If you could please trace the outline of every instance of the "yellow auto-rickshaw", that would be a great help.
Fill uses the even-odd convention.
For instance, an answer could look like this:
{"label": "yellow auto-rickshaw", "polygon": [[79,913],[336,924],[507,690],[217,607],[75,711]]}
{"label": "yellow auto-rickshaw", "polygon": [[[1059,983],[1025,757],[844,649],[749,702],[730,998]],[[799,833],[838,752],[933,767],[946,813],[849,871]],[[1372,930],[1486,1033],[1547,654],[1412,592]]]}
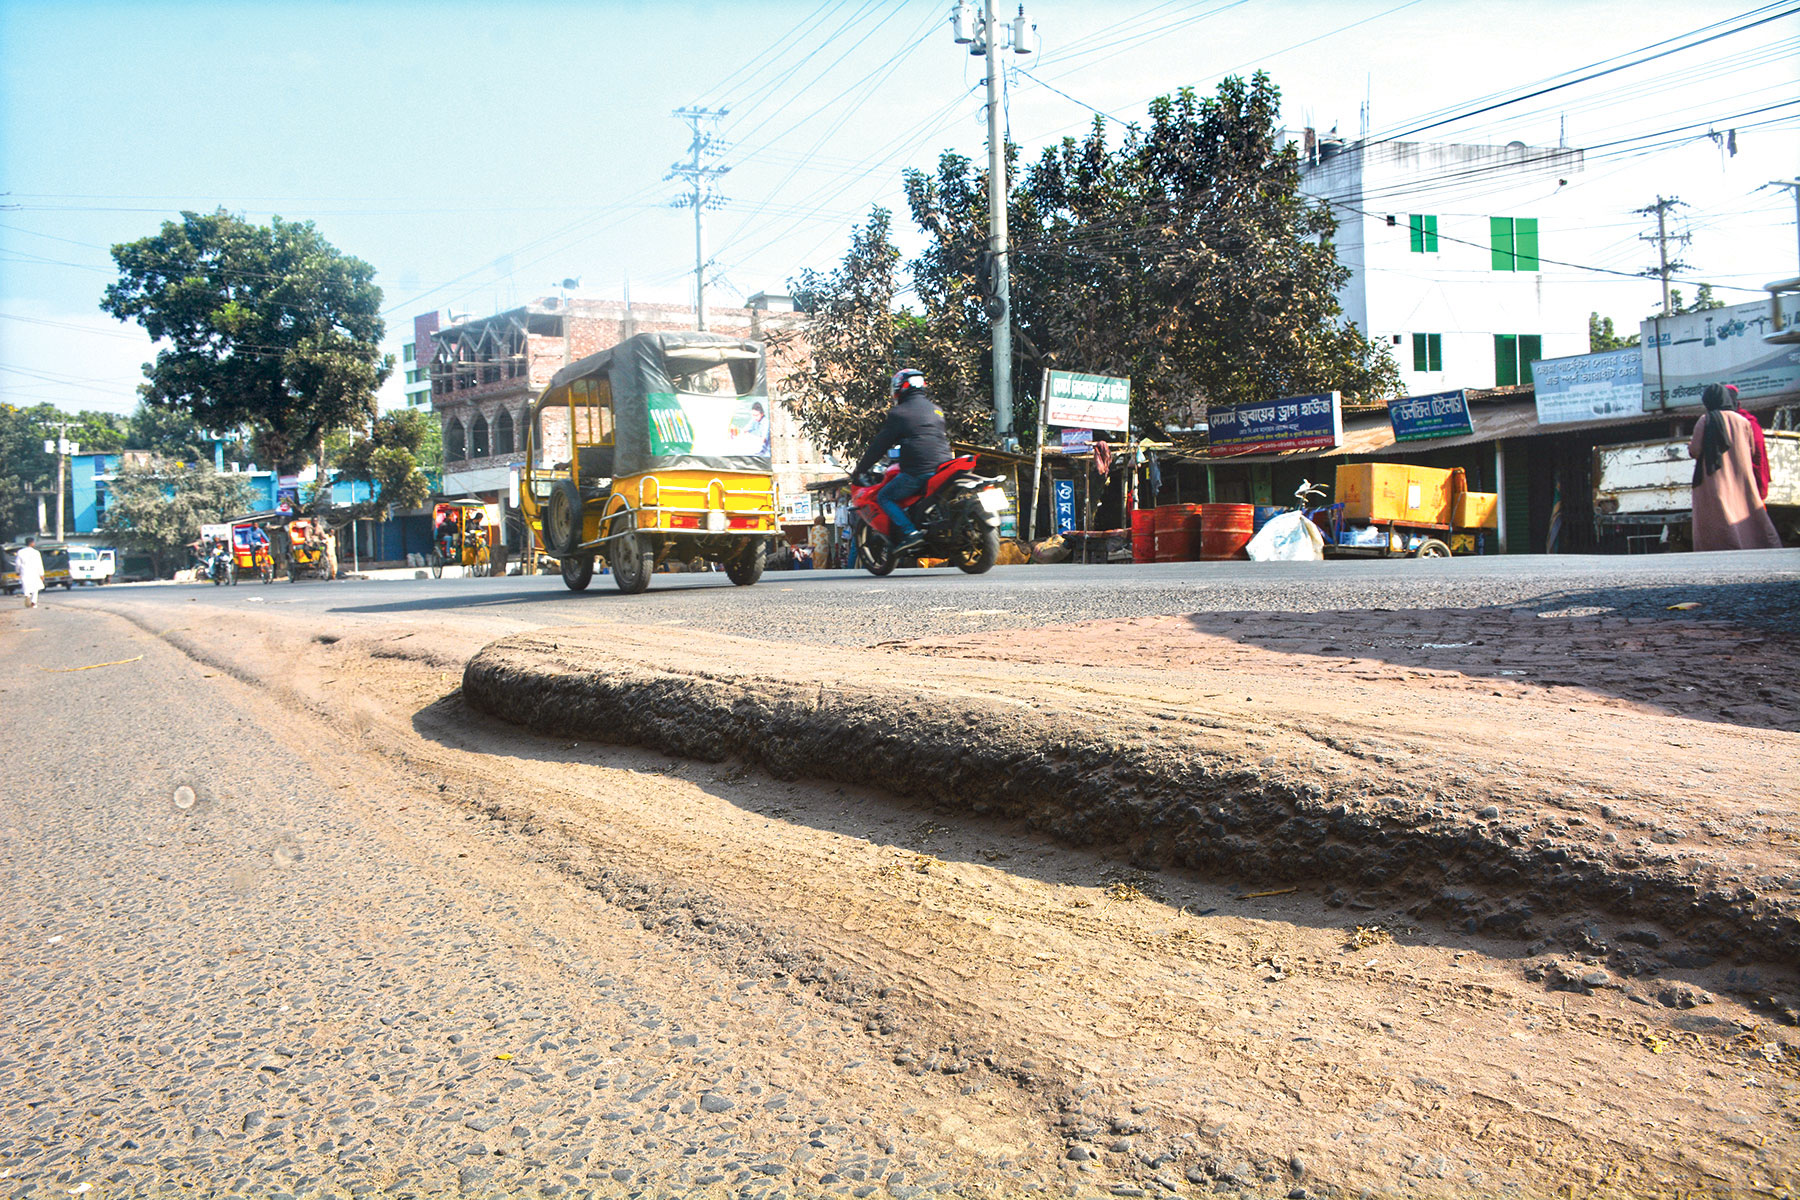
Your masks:
{"label": "yellow auto-rickshaw", "polygon": [[465,575],[480,576],[506,573],[505,549],[500,540],[498,506],[474,500],[452,500],[436,503],[433,512],[433,548],[428,560],[434,577],[441,577],[446,566],[462,566]]}
{"label": "yellow auto-rickshaw", "polygon": [[[69,554],[66,545],[56,542],[42,542],[35,544],[43,562],[44,589],[60,586],[67,590],[72,588],[73,582],[69,568]],[[5,545],[0,554],[4,561],[0,568],[0,590],[10,596],[22,588],[15,555],[23,546],[23,542]]]}
{"label": "yellow auto-rickshaw", "polygon": [[621,592],[643,592],[658,562],[701,559],[722,565],[734,584],[753,585],[763,572],[769,538],[780,531],[770,468],[769,411],[764,353],[761,344],[706,332],[643,333],[559,370],[533,407],[527,429],[520,499],[529,529],[559,561],[566,586],[580,592],[591,582],[597,556],[606,561]]}

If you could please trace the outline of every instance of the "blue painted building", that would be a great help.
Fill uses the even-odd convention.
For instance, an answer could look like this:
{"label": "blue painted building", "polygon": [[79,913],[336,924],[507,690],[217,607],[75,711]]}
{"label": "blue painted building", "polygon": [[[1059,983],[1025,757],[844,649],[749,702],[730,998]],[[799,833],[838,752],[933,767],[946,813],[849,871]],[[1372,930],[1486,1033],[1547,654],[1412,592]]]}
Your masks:
{"label": "blue painted building", "polygon": [[[97,453],[70,456],[71,497],[73,508],[72,531],[77,534],[89,534],[97,531],[105,516],[111,483],[124,462],[140,454],[147,466],[148,453],[126,451],[118,453]],[[277,476],[271,471],[237,469],[239,464],[230,464],[220,472],[242,478],[252,489],[251,509],[273,509],[276,504]]]}

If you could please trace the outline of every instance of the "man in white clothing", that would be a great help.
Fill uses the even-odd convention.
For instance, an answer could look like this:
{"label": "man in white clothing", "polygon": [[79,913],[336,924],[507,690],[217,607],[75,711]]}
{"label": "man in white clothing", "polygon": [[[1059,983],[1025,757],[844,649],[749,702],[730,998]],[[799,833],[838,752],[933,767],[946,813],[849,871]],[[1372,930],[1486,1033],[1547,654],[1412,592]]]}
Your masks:
{"label": "man in white clothing", "polygon": [[44,570],[41,553],[35,548],[35,537],[27,537],[23,545],[16,553],[15,560],[21,588],[28,608],[38,607],[38,593],[44,588]]}

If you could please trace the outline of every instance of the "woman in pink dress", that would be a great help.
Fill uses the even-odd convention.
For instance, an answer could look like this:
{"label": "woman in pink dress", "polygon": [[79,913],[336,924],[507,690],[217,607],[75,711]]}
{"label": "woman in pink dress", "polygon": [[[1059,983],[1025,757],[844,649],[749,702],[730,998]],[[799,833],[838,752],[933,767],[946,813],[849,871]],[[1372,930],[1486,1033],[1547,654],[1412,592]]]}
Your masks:
{"label": "woman in pink dress", "polygon": [[1697,422],[1688,447],[1696,463],[1692,488],[1693,543],[1695,551],[1780,548],[1780,541],[1760,494],[1753,458],[1754,444],[1749,418],[1727,407],[1728,394],[1724,386],[1712,383],[1703,392],[1702,401],[1706,410]]}

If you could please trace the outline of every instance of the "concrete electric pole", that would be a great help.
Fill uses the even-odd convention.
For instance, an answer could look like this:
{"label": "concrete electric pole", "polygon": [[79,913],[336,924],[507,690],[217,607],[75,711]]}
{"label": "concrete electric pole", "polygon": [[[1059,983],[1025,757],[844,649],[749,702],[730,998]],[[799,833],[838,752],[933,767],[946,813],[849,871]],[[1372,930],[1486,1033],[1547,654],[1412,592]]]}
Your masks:
{"label": "concrete electric pole", "polygon": [[[1664,198],[1659,196],[1655,204],[1634,211],[1641,215],[1655,215],[1659,229],[1654,237],[1646,235],[1639,240],[1654,241],[1658,247],[1660,267],[1644,270],[1643,275],[1661,277],[1662,315],[1667,317],[1672,315],[1669,278],[1674,271],[1686,269],[1687,264],[1670,260],[1668,247],[1670,236],[1667,227],[1667,213],[1683,203],[1677,198]],[[1673,239],[1684,245],[1689,241],[1689,234],[1680,234]]]}
{"label": "concrete electric pole", "polygon": [[707,331],[705,280],[706,262],[704,211],[721,207],[725,201],[713,191],[714,182],[731,169],[713,161],[726,147],[717,138],[717,123],[728,114],[728,110],[709,110],[698,108],[676,109],[673,115],[689,123],[692,135],[689,161],[674,163],[665,180],[682,178],[690,185],[690,193],[671,201],[671,207],[693,207],[695,223],[695,278],[696,329]]}
{"label": "concrete electric pole", "polygon": [[1800,243],[1800,179],[1786,181],[1771,181],[1768,186],[1789,189],[1793,192],[1795,203],[1795,211],[1797,243]]}
{"label": "concrete electric pole", "polygon": [[1012,416],[1012,361],[1007,210],[1008,189],[1005,158],[1004,85],[1000,54],[1005,47],[1022,56],[1037,50],[1036,26],[1028,24],[1022,3],[1010,24],[997,21],[994,0],[982,0],[983,10],[978,14],[967,0],[959,0],[952,9],[951,22],[956,43],[970,46],[970,55],[985,56],[989,155],[989,250],[992,266],[993,292],[985,307],[992,323],[995,437],[1002,447],[1016,448]]}
{"label": "concrete electric pole", "polygon": [[67,457],[80,452],[80,445],[68,441],[66,435],[71,422],[47,422],[48,427],[56,429],[57,437],[44,443],[45,452],[57,454],[57,466],[56,541],[61,542],[65,535],[66,477]]}

